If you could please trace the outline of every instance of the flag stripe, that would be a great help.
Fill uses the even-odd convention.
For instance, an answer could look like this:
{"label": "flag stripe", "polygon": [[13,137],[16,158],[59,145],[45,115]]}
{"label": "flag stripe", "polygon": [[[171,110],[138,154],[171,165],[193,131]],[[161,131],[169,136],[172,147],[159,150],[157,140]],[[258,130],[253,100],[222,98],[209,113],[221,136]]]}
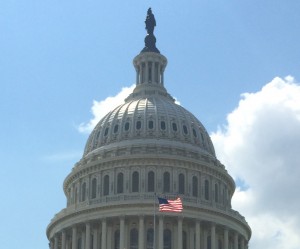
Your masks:
{"label": "flag stripe", "polygon": [[163,198],[159,198],[159,211],[162,212],[182,212],[183,208],[182,202],[180,198],[178,198],[175,200],[168,200]]}

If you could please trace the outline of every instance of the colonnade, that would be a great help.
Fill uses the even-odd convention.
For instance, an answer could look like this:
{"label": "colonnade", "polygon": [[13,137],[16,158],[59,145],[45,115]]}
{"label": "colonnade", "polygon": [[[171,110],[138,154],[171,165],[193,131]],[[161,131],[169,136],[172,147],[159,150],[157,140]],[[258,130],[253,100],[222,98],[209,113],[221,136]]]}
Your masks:
{"label": "colonnade", "polygon": [[[118,220],[103,219],[98,221],[92,221],[75,225],[65,229],[55,234],[50,240],[50,249],[151,249],[155,248],[160,249],[168,248],[173,249],[248,249],[247,240],[239,233],[227,227],[219,225],[215,223],[196,220],[191,226],[190,222],[181,217],[170,217],[161,215],[157,215],[158,221],[154,235],[154,244],[148,244],[147,231],[149,224],[145,224],[145,216],[138,216],[138,244],[134,246],[130,245],[129,227],[132,221],[132,217],[121,216]],[[164,231],[171,222],[172,239],[172,243],[169,247],[165,245]],[[116,223],[118,226],[119,234],[117,246],[113,228]],[[183,240],[183,231],[187,235],[188,243]],[[184,225],[186,221],[189,225]],[[152,223],[150,228],[153,228]]]}

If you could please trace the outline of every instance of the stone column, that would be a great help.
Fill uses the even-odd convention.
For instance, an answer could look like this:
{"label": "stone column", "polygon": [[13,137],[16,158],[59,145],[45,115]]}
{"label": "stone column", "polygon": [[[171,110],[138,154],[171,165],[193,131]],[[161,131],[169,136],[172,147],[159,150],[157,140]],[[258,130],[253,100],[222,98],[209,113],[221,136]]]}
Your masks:
{"label": "stone column", "polygon": [[136,69],[136,85],[140,84],[139,83],[139,66],[137,66]]}
{"label": "stone column", "polygon": [[93,249],[98,249],[98,227],[94,227],[93,232]]}
{"label": "stone column", "polygon": [[54,237],[54,249],[58,249],[58,236],[57,233]]}
{"label": "stone column", "polygon": [[113,244],[112,241],[113,235],[112,226],[108,226],[107,231],[107,237],[108,239],[106,241],[106,248],[104,249],[111,249],[113,248]]}
{"label": "stone column", "polygon": [[[188,248],[190,248],[194,249],[195,247],[195,238],[194,240],[195,236],[194,238],[195,234],[195,230],[194,227],[190,227],[188,233],[189,241]],[[183,249],[185,249],[184,247]]]}
{"label": "stone column", "polygon": [[155,83],[155,63],[156,62],[152,61],[152,68],[151,75],[152,73],[151,78],[151,82],[154,83]]}
{"label": "stone column", "polygon": [[124,249],[124,244],[125,228],[125,218],[126,217],[122,216],[120,218],[120,249]]}
{"label": "stone column", "polygon": [[101,245],[101,249],[106,249],[106,239],[107,235],[106,237],[107,227],[106,220],[104,220],[106,219],[102,220],[102,232]]}
{"label": "stone column", "polygon": [[207,245],[208,247],[207,242],[208,235],[206,230],[204,230],[203,235],[204,242],[203,240],[204,244],[203,242],[204,246],[204,249],[207,249]]}
{"label": "stone column", "polygon": [[164,68],[162,67],[161,67],[161,85],[164,85],[164,73],[163,70],[164,72]]}
{"label": "stone column", "polygon": [[139,218],[139,237],[138,244],[139,242],[138,248],[140,249],[144,249],[144,218],[145,217],[141,216]]}
{"label": "stone column", "polygon": [[178,244],[177,249],[182,249],[182,243],[183,245],[182,238],[182,217],[178,217]]}
{"label": "stone column", "polygon": [[62,232],[62,248],[60,249],[66,249],[66,232],[64,229]]}
{"label": "stone column", "polygon": [[224,229],[224,249],[228,249],[229,248],[228,241],[228,229],[226,226]]}
{"label": "stone column", "polygon": [[145,83],[149,83],[149,63],[147,60],[145,63]]}
{"label": "stone column", "polygon": [[201,229],[200,222],[198,219],[196,222],[196,235],[195,233],[196,247],[194,248],[199,249],[200,249],[200,244],[201,240],[200,242],[201,234]]}
{"label": "stone column", "polygon": [[77,228],[74,226],[72,229],[72,249],[77,249]]}
{"label": "stone column", "polygon": [[163,221],[163,217],[161,214],[159,217],[159,227],[158,236],[159,234],[158,239],[158,249],[163,249],[163,224],[164,226]]}
{"label": "stone column", "polygon": [[212,223],[211,228],[211,248],[214,249],[216,248],[216,227],[214,223]]}
{"label": "stone column", "polygon": [[86,236],[85,243],[85,249],[90,249],[91,242],[90,240],[91,236],[90,227],[90,223],[86,223],[86,227],[85,238]]}
{"label": "stone column", "polygon": [[238,249],[238,234],[236,231],[234,234],[234,249]]}
{"label": "stone column", "polygon": [[245,249],[245,246],[244,237],[241,237],[240,240],[241,245],[241,249]]}

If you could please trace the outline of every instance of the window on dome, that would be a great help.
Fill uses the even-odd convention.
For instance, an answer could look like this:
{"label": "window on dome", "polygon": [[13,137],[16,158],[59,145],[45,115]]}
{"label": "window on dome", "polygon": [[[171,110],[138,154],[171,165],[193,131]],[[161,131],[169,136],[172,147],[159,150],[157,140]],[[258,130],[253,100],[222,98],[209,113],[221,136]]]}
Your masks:
{"label": "window on dome", "polygon": [[105,196],[109,195],[109,177],[110,176],[106,175],[104,177],[103,195]]}
{"label": "window on dome", "polygon": [[86,184],[85,181],[82,185],[81,190],[81,201],[85,201],[86,199]]}
{"label": "window on dome", "polygon": [[164,244],[163,248],[166,249],[171,249],[171,231],[169,229],[165,229],[163,235],[163,244]]}
{"label": "window on dome", "polygon": [[166,130],[166,125],[165,121],[161,121],[161,128],[162,130]]}
{"label": "window on dome", "polygon": [[198,178],[195,176],[193,176],[192,181],[192,196],[197,197],[198,195]]}
{"label": "window on dome", "polygon": [[215,184],[215,202],[218,202],[219,200],[219,188],[218,184]]}
{"label": "window on dome", "polygon": [[132,192],[139,192],[139,174],[136,170],[134,173],[133,171],[132,178]]}
{"label": "window on dome", "polygon": [[205,200],[209,200],[209,181],[207,180],[205,180]]}
{"label": "window on dome", "polygon": [[105,136],[109,135],[108,134],[109,129],[108,126],[105,130],[104,135]]}
{"label": "window on dome", "polygon": [[194,137],[197,137],[197,133],[195,129],[193,127],[193,133]]}
{"label": "window on dome", "polygon": [[138,249],[138,230],[136,228],[132,228],[134,229],[131,229],[130,234],[130,249]]}
{"label": "window on dome", "polygon": [[141,129],[141,121],[137,121],[136,124],[136,129],[139,130]]}
{"label": "window on dome", "polygon": [[201,138],[203,142],[204,141],[204,137],[202,132],[201,134]]}
{"label": "window on dome", "polygon": [[172,123],[172,128],[175,133],[177,130],[177,124],[176,123]]}
{"label": "window on dome", "polygon": [[120,194],[118,193],[123,193],[123,180],[124,176],[123,178],[123,173],[118,173],[117,178],[117,193]]}
{"label": "window on dome", "polygon": [[149,228],[147,231],[147,247],[145,248],[149,249],[153,249],[154,232],[154,229],[153,228]]}
{"label": "window on dome", "polygon": [[119,127],[117,123],[114,127],[114,133],[117,133],[118,131],[118,129]]}
{"label": "window on dome", "polygon": [[130,124],[131,123],[127,122],[125,124],[125,131],[128,131],[130,126]]}
{"label": "window on dome", "polygon": [[151,119],[148,123],[148,127],[149,129],[153,129],[154,125],[154,123]]}
{"label": "window on dome", "polygon": [[184,194],[185,190],[185,181],[184,174],[180,173],[182,174],[179,174],[179,186],[178,193],[180,194]]}
{"label": "window on dome", "polygon": [[188,134],[188,130],[186,125],[183,125],[183,131],[186,136]]}
{"label": "window on dome", "polygon": [[95,178],[93,178],[92,183],[92,189],[91,198],[94,199],[96,198],[96,193],[97,183],[97,179]]}
{"label": "window on dome", "polygon": [[114,234],[114,249],[120,249],[120,231],[118,230],[116,230]]}
{"label": "window on dome", "polygon": [[154,188],[155,180],[154,176],[155,176],[153,171],[150,171],[148,174],[148,192],[154,192]]}
{"label": "window on dome", "polygon": [[170,173],[168,172],[164,172],[163,179],[163,192],[168,193],[166,192],[170,192]]}

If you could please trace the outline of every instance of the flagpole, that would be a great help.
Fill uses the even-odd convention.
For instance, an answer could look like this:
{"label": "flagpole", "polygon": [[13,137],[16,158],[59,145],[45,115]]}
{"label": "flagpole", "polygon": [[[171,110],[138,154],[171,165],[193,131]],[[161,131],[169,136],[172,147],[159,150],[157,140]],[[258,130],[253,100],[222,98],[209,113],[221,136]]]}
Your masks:
{"label": "flagpole", "polygon": [[156,243],[156,238],[155,233],[156,235],[156,205],[155,207],[156,199],[156,193],[154,193],[154,223],[153,221],[154,226],[153,243],[153,249],[156,249],[156,245],[155,241]]}

